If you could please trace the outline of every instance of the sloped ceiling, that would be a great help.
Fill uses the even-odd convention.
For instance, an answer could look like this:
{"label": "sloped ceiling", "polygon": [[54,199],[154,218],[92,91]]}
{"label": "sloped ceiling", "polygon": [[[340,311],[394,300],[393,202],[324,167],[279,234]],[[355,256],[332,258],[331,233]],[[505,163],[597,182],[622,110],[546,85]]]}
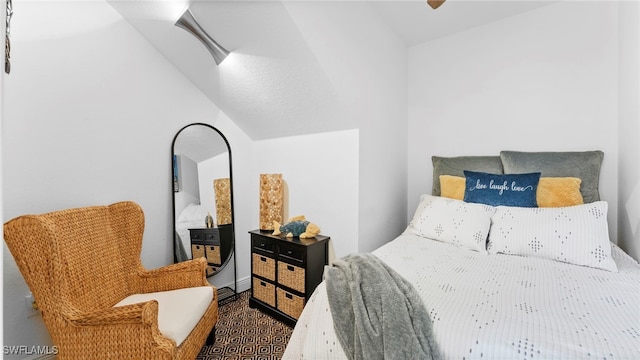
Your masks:
{"label": "sloped ceiling", "polygon": [[[319,63],[312,49],[297,26],[292,14],[287,8],[288,1],[265,0],[261,1],[194,1],[189,5],[181,1],[141,0],[131,1],[109,0],[111,5],[210,99],[253,139],[261,139],[357,128],[359,120],[349,118],[335,86]],[[548,4],[542,1],[471,1],[449,0],[437,10],[431,9],[424,0],[369,1],[351,0],[364,2],[379,15],[380,26],[389,27],[407,47],[507,17]],[[173,24],[188,5],[201,26],[218,42],[233,53],[220,66],[216,66],[209,53],[196,38]],[[351,26],[358,27],[358,19],[354,18]],[[321,6],[322,1],[316,1],[313,6]]]}

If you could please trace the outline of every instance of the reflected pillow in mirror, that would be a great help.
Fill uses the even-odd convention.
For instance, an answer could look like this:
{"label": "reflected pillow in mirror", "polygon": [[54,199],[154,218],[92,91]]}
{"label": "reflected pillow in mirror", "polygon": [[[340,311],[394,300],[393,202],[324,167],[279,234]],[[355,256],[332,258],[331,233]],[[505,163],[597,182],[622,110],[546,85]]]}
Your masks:
{"label": "reflected pillow in mirror", "polygon": [[205,219],[208,213],[208,211],[202,206],[191,203],[181,212],[176,221],[181,223],[184,222],[196,222],[201,223],[203,228],[205,225]]}

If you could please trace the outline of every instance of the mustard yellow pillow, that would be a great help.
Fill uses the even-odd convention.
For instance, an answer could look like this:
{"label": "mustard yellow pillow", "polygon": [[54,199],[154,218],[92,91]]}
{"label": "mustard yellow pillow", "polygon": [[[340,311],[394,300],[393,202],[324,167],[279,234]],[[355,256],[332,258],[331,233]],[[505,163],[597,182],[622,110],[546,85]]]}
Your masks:
{"label": "mustard yellow pillow", "polygon": [[439,175],[441,191],[441,197],[453,198],[454,199],[463,200],[465,191],[466,184],[466,180],[464,177],[448,175]]}
{"label": "mustard yellow pillow", "polygon": [[581,179],[574,177],[541,177],[537,189],[537,199],[538,207],[558,207],[579,205],[584,203],[582,195],[580,191]]}
{"label": "mustard yellow pillow", "polygon": [[[536,198],[538,207],[558,207],[579,205],[584,203],[583,198],[580,191],[581,179],[574,177],[541,177],[537,187]],[[463,200],[466,186],[466,179],[463,177],[447,175],[440,175],[441,191],[441,196],[454,199]]]}

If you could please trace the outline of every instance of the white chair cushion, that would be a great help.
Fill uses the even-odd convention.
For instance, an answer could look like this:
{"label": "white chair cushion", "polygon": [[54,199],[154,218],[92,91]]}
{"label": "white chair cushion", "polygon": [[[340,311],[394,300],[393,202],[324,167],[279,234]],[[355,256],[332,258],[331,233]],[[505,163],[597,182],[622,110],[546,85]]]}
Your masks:
{"label": "white chair cushion", "polygon": [[167,337],[174,340],[179,347],[200,320],[213,299],[213,289],[208,286],[201,286],[154,293],[136,294],[127,297],[115,305],[115,307],[156,300],[159,305],[158,324],[160,332]]}

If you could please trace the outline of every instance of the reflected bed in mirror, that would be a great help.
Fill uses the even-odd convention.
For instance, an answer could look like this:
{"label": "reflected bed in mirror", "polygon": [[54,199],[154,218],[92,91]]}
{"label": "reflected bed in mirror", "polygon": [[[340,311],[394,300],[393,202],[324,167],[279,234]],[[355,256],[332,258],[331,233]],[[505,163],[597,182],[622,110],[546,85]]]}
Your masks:
{"label": "reflected bed in mirror", "polygon": [[237,298],[236,285],[236,276],[233,201],[233,186],[230,145],[224,135],[217,129],[207,124],[195,123],[181,128],[174,137],[171,150],[172,164],[173,207],[174,229],[174,261],[179,262],[199,257],[207,258],[207,278],[222,274],[224,269],[232,263],[233,278],[226,282],[232,282],[233,288],[224,286],[217,291],[221,302],[230,297]]}

